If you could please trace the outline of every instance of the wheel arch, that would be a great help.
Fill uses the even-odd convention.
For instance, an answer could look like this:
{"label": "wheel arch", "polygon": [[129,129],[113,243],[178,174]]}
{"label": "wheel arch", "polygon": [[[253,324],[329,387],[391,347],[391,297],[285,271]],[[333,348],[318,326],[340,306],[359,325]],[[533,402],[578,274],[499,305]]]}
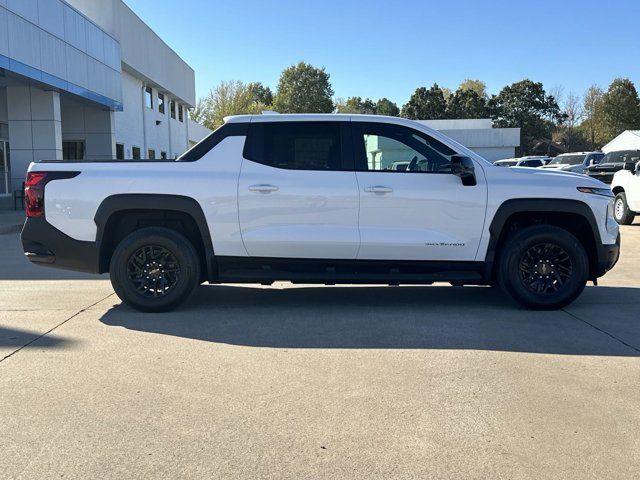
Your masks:
{"label": "wheel arch", "polygon": [[502,247],[514,232],[525,227],[538,224],[547,224],[557,226],[572,233],[583,245],[589,257],[590,278],[597,278],[598,256],[597,247],[601,242],[598,225],[591,209],[587,204],[579,200],[563,199],[541,199],[511,199],[506,201],[498,208],[489,228],[490,238],[485,261],[486,269],[485,274],[487,279],[491,282],[495,281],[496,265]]}
{"label": "wheel arch", "polygon": [[625,191],[625,190],[621,185],[617,185],[611,189],[615,196],[616,195],[620,193],[624,193]]}
{"label": "wheel arch", "polygon": [[186,196],[163,194],[119,194],[105,198],[97,210],[94,219],[97,228],[96,241],[99,253],[98,264],[100,274],[108,271],[112,253],[120,240],[130,233],[140,228],[150,226],[162,226],[171,228],[186,236],[194,245],[200,256],[201,262],[202,280],[214,278],[216,271],[214,264],[214,253],[212,239],[204,213],[199,203],[194,199]]}

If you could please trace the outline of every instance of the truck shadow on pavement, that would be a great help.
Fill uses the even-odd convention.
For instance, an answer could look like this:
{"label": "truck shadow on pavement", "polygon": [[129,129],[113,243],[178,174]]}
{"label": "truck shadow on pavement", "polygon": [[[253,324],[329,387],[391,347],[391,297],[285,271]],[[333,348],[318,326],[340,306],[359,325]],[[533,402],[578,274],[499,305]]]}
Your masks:
{"label": "truck shadow on pavement", "polygon": [[[0,326],[0,348],[21,348],[37,340],[37,348],[60,348],[68,346],[73,341],[54,335],[45,335],[32,331],[4,327]],[[0,352],[0,360],[4,357],[3,352]],[[4,352],[8,354],[9,352]]]}
{"label": "truck shadow on pavement", "polygon": [[347,287],[263,288],[239,286],[208,286],[201,286],[188,303],[177,311],[161,314],[143,314],[123,305],[114,306],[100,319],[104,324],[127,329],[226,344],[257,347],[293,348],[406,349],[459,349],[583,355],[640,356],[640,317],[637,306],[640,302],[640,288],[606,287],[589,287],[577,302],[563,311],[542,312],[528,311],[512,304],[498,289],[483,287]]}

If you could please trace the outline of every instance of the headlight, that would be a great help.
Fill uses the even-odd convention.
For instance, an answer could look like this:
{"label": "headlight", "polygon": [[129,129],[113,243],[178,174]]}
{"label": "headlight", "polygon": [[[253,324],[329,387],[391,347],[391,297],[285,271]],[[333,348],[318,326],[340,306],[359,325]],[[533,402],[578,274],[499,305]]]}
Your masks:
{"label": "headlight", "polygon": [[583,193],[593,194],[613,198],[614,196],[613,192],[608,188],[592,187],[577,187],[577,190]]}

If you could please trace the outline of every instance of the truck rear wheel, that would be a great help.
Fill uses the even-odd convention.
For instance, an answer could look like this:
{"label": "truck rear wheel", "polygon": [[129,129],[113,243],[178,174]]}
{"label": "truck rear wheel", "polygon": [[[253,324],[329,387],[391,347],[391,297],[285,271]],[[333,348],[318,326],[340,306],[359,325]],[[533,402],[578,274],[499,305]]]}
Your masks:
{"label": "truck rear wheel", "polygon": [[554,226],[539,225],[522,229],[507,241],[499,258],[498,271],[498,281],[503,290],[515,300],[527,308],[539,310],[550,310],[562,308],[575,300],[585,288],[589,272],[588,256],[583,246],[577,238],[565,230]]}
{"label": "truck rear wheel", "polygon": [[629,209],[626,198],[626,194],[623,192],[621,192],[616,195],[614,202],[614,217],[617,223],[621,225],[629,225],[633,223],[635,217],[635,213]]}
{"label": "truck rear wheel", "polygon": [[112,285],[119,298],[128,305],[138,310],[146,312],[161,312],[170,311],[187,299],[199,283],[200,271],[200,264],[197,252],[189,240],[176,231],[161,227],[149,227],[134,231],[120,242],[113,253],[110,264],[110,276]]}

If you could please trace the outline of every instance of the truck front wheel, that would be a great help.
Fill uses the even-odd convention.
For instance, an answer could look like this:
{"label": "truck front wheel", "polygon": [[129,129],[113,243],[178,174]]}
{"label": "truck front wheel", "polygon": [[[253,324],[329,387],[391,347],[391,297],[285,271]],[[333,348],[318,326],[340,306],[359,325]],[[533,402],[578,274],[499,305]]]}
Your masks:
{"label": "truck front wheel", "polygon": [[559,309],[573,302],[585,288],[589,272],[589,265],[587,253],[578,239],[566,230],[551,225],[539,225],[525,228],[519,231],[506,242],[499,257],[498,272],[498,281],[503,290],[519,303],[530,309],[545,310]]}
{"label": "truck front wheel", "polygon": [[623,192],[621,192],[616,195],[614,202],[614,217],[618,224],[623,225],[629,225],[633,223],[635,217],[635,213],[629,209],[626,198],[626,194]]}
{"label": "truck front wheel", "polygon": [[179,233],[171,229],[160,227],[150,227],[137,230],[125,237],[117,246],[112,256],[110,264],[110,276],[112,285],[119,298],[128,305],[138,310],[146,312],[161,312],[170,311],[187,299],[198,285],[200,276],[200,264],[197,252],[189,240]]}

